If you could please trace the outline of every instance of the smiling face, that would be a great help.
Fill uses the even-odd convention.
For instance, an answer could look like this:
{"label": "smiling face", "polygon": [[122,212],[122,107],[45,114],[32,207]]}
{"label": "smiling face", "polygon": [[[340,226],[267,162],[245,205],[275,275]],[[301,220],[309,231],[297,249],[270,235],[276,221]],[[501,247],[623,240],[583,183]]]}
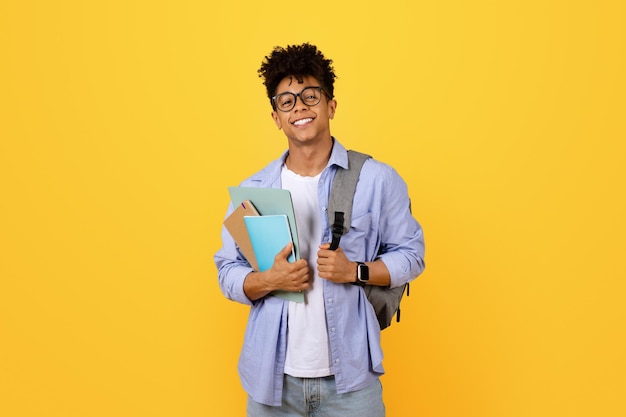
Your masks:
{"label": "smiling face", "polygon": [[[337,103],[334,99],[329,99],[325,93],[321,93],[322,97],[318,104],[314,105],[308,105],[303,102],[301,97],[297,97],[295,106],[289,112],[284,112],[277,109],[272,112],[272,116],[278,128],[283,130],[289,141],[289,145],[300,145],[313,144],[326,141],[332,142],[330,131],[329,121],[334,117]],[[311,87],[318,87],[322,84],[312,76],[302,77],[302,83],[298,82],[297,77],[285,77],[278,85],[276,91],[276,95],[287,92],[295,94],[301,93],[304,88]]]}

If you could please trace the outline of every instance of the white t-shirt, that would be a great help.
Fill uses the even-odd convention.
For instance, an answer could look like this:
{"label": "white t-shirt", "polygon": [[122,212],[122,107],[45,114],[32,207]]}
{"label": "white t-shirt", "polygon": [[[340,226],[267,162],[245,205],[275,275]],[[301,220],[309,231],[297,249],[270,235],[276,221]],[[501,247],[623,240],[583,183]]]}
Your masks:
{"label": "white t-shirt", "polygon": [[329,347],[325,313],[322,280],[317,274],[317,254],[322,234],[319,215],[318,186],[320,174],[314,177],[305,177],[297,174],[283,166],[281,174],[282,187],[291,192],[293,202],[300,247],[300,257],[308,261],[310,268],[310,288],[305,292],[305,303],[289,302],[286,362],[285,367],[285,373],[295,377],[310,378],[327,376],[332,374],[329,357]]}

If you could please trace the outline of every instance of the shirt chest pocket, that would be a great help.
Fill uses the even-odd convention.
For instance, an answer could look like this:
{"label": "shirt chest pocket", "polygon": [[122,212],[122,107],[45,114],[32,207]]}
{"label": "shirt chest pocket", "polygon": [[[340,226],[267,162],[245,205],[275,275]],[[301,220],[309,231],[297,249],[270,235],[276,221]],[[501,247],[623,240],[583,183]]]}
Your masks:
{"label": "shirt chest pocket", "polygon": [[373,260],[373,254],[376,254],[377,239],[375,231],[374,218],[373,214],[368,212],[360,215],[357,212],[357,217],[352,218],[349,232],[342,238],[342,247],[351,259],[355,261],[366,261]]}

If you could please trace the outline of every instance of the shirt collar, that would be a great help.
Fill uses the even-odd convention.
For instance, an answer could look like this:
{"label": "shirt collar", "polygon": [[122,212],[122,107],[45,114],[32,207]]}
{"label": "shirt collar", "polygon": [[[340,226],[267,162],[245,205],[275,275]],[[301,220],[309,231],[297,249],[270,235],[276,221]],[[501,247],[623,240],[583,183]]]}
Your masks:
{"label": "shirt collar", "polygon": [[[332,137],[333,141],[333,146],[329,160],[327,166],[328,167],[335,165],[348,170],[348,155],[347,151],[343,145],[334,137]],[[284,164],[289,152],[290,151],[286,150],[279,159],[281,165]]]}
{"label": "shirt collar", "polygon": [[[288,154],[288,150],[286,150],[279,159],[275,160],[264,169],[251,177],[251,180],[260,182],[261,186],[279,188],[281,187],[280,180],[280,173],[285,160]],[[331,167],[334,165],[346,169],[348,168],[348,153],[344,146],[337,140],[333,136],[333,146],[327,167]]]}
{"label": "shirt collar", "polygon": [[334,165],[336,165],[347,170],[348,166],[348,156],[347,151],[343,145],[333,137],[333,146],[327,167]]}

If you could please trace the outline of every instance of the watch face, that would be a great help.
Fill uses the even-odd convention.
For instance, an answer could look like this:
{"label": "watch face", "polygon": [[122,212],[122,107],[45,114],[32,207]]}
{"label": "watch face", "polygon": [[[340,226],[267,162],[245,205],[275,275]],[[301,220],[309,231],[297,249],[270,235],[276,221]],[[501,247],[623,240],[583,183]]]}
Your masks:
{"label": "watch face", "polygon": [[359,264],[358,267],[358,272],[357,276],[358,280],[364,282],[369,280],[369,269],[367,265],[363,264]]}

